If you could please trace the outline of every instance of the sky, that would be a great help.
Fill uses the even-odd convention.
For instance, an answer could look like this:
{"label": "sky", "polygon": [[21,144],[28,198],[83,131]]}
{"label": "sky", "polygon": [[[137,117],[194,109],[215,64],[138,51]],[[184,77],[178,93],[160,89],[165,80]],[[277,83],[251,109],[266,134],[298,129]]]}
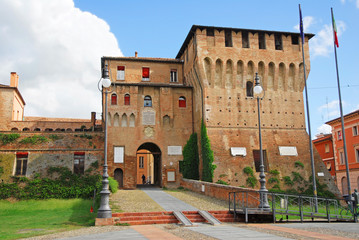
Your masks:
{"label": "sky", "polygon": [[100,60],[102,56],[134,56],[136,50],[140,57],[152,57],[175,58],[192,25],[199,25],[292,32],[298,32],[299,17],[298,4],[301,4],[305,32],[316,34],[309,42],[311,62],[311,70],[307,80],[312,135],[330,132],[330,127],[324,123],[340,116],[337,83],[331,22],[331,6],[333,10],[338,31],[339,46],[337,50],[343,109],[344,115],[359,108],[359,78],[355,73],[359,63],[359,49],[357,45],[359,37],[358,25],[359,19],[359,0],[305,0],[301,1],[285,0],[254,0],[250,1],[240,0],[195,0],[169,1],[151,0],[100,0],[0,0],[0,84],[10,84],[10,72],[16,72],[20,75],[19,88],[26,102],[25,116],[65,117],[74,118],[90,118],[90,112],[95,111],[100,118],[101,110],[101,95],[97,86],[100,79]]}

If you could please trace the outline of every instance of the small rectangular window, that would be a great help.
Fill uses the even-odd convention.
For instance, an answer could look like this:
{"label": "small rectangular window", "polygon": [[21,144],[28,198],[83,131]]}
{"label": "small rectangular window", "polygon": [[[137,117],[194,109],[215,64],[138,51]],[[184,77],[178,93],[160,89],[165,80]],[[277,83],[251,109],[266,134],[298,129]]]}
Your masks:
{"label": "small rectangular window", "polygon": [[345,162],[344,156],[344,152],[342,151],[339,152],[340,164],[344,164]]}
{"label": "small rectangular window", "polygon": [[144,168],[144,158],[145,157],[141,156],[139,158],[139,168]]}
{"label": "small rectangular window", "polygon": [[292,45],[299,45],[299,36],[295,35],[292,35],[291,37]]}
{"label": "small rectangular window", "polygon": [[341,131],[338,131],[337,134],[338,140],[342,140],[342,135]]}
{"label": "small rectangular window", "polygon": [[275,34],[275,50],[283,50],[282,39],[282,38],[281,34]]}
{"label": "small rectangular window", "polygon": [[259,33],[258,33],[259,49],[266,49],[265,36],[265,34],[261,32]]}
{"label": "small rectangular window", "polygon": [[16,156],[16,164],[15,175],[18,176],[25,176],[26,174],[27,169],[28,153],[17,153]]}
{"label": "small rectangular window", "polygon": [[354,126],[353,129],[353,136],[357,136],[358,134],[358,126]]}
{"label": "small rectangular window", "polygon": [[330,149],[329,148],[329,144],[325,144],[325,153],[329,153]]}
{"label": "small rectangular window", "polygon": [[85,153],[83,152],[75,152],[74,155],[74,173],[77,174],[84,174],[84,167]]}
{"label": "small rectangular window", "polygon": [[233,47],[232,40],[232,32],[229,30],[225,30],[225,47]]}
{"label": "small rectangular window", "polygon": [[245,48],[249,48],[250,46],[248,32],[242,32],[242,47]]}
{"label": "small rectangular window", "polygon": [[356,162],[359,162],[359,149],[355,149]]}
{"label": "small rectangular window", "polygon": [[177,75],[177,70],[176,69],[172,69],[170,73],[170,82],[178,82]]}
{"label": "small rectangular window", "polygon": [[150,68],[146,67],[143,67],[142,70],[142,81],[149,81],[150,79]]}
{"label": "small rectangular window", "polygon": [[117,80],[125,80],[125,66],[117,66]]}
{"label": "small rectangular window", "polygon": [[[260,172],[260,150],[253,150],[253,155],[255,166],[256,172]],[[263,158],[264,172],[267,172],[268,167],[266,166],[268,165],[267,160],[266,150],[262,150],[263,154]]]}

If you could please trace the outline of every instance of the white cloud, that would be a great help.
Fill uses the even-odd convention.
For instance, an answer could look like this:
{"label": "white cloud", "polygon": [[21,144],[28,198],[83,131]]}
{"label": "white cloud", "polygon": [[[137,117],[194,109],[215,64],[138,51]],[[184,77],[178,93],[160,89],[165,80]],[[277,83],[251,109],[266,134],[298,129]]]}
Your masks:
{"label": "white cloud", "polygon": [[[334,100],[330,102],[319,107],[318,110],[322,113],[327,115],[329,119],[332,118],[334,118],[340,116],[339,104],[339,100]],[[343,107],[347,106],[347,103],[344,101],[342,101],[342,105]]]}
{"label": "white cloud", "polygon": [[[315,21],[314,17],[310,16],[307,16],[303,17],[303,30],[304,32],[308,32],[310,28],[310,26],[314,24],[315,22]],[[299,24],[295,26],[294,25],[294,29],[298,31],[299,31]]]}
{"label": "white cloud", "polygon": [[[333,37],[333,30],[331,25],[324,25],[322,29],[317,33],[315,37],[311,39],[310,44],[311,53],[315,56],[328,56],[331,51],[332,51],[334,42]],[[345,30],[346,26],[344,22],[342,21],[336,21],[337,31],[338,31],[339,45],[340,47],[340,38],[339,38]]]}
{"label": "white cloud", "polygon": [[330,134],[332,130],[331,126],[326,124],[323,124],[317,128],[317,134]]}
{"label": "white cloud", "polygon": [[9,83],[10,72],[17,72],[20,76],[19,87],[26,102],[25,112],[26,116],[70,117],[89,118],[91,111],[101,112],[101,98],[97,88],[97,83],[100,77],[100,57],[105,56],[123,56],[119,48],[116,37],[110,31],[109,25],[103,20],[88,12],[84,12],[74,6],[73,0],[1,0],[0,5],[0,83],[5,84]]}

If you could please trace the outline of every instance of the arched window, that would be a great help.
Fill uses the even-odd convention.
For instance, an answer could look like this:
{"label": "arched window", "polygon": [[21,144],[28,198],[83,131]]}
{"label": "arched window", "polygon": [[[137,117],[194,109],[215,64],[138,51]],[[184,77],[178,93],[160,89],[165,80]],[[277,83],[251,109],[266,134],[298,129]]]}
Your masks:
{"label": "arched window", "polygon": [[146,97],[145,95],[144,102],[144,107],[152,107],[152,101],[151,97],[147,95]]}
{"label": "arched window", "polygon": [[117,96],[114,92],[111,96],[111,105],[117,105]]}
{"label": "arched window", "polygon": [[179,107],[184,107],[182,108],[186,107],[186,98],[182,96],[180,97],[179,98]]}
{"label": "arched window", "polygon": [[41,129],[39,128],[35,128],[34,131],[41,131]]}
{"label": "arched window", "polygon": [[28,128],[23,128],[23,131],[30,131],[30,129]]}
{"label": "arched window", "polygon": [[18,128],[12,128],[11,131],[18,131]]}
{"label": "arched window", "polygon": [[342,177],[341,181],[342,187],[342,194],[344,195],[348,195],[348,186],[347,179],[346,177]]}
{"label": "arched window", "polygon": [[247,81],[246,86],[246,91],[247,97],[253,97],[253,82],[249,81]]}
{"label": "arched window", "polygon": [[125,94],[124,97],[124,105],[130,105],[130,95],[129,94]]}

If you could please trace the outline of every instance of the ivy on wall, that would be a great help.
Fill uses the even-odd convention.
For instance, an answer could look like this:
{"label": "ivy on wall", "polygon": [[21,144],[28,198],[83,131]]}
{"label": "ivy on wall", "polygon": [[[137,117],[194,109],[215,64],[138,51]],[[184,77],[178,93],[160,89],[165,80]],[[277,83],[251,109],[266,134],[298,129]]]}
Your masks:
{"label": "ivy on wall", "polygon": [[184,178],[190,179],[199,180],[199,159],[198,150],[197,137],[197,133],[193,133],[190,137],[183,149],[183,161],[180,162],[180,168]]}
{"label": "ivy on wall", "polygon": [[210,142],[209,138],[207,134],[207,129],[202,119],[201,130],[201,140],[202,160],[203,164],[202,171],[202,180],[208,182],[213,182],[213,173],[217,166],[213,164],[214,158],[213,152],[211,149]]}

